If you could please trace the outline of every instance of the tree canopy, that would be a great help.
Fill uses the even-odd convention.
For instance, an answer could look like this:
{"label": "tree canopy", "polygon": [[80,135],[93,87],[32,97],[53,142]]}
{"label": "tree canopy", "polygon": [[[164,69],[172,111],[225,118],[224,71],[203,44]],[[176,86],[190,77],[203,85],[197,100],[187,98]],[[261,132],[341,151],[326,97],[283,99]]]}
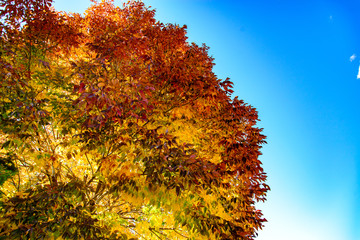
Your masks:
{"label": "tree canopy", "polygon": [[1,176],[0,239],[239,239],[253,239],[266,220],[255,206],[255,202],[264,201],[269,188],[259,159],[261,145],[265,143],[265,137],[256,125],[258,118],[256,109],[233,96],[232,83],[229,79],[221,80],[213,73],[214,59],[208,55],[208,47],[187,42],[186,26],[161,23],[154,18],[155,12],[140,1],[132,1],[121,7],[115,6],[112,1],[94,1],[84,14],[59,12],[52,8],[52,0],[1,0],[0,75],[0,170]]}

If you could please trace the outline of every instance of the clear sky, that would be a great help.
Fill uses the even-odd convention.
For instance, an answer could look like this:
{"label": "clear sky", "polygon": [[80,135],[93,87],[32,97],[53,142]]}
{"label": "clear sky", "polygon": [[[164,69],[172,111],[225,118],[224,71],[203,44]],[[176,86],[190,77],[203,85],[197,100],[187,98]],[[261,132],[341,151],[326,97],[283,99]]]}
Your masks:
{"label": "clear sky", "polygon": [[[360,78],[359,68],[360,62],[360,1],[334,0],[239,0],[235,1],[223,0],[143,0],[147,5],[157,9],[156,18],[165,23],[175,23],[188,26],[189,41],[199,44],[206,43],[210,48],[210,54],[216,59],[214,71],[221,80],[229,76],[235,85],[235,94],[257,109],[261,120],[259,125],[267,136],[268,144],[263,147],[261,159],[265,170],[268,174],[268,183],[271,188],[267,202],[259,205],[268,220],[263,230],[259,232],[258,240],[360,240],[360,140]],[[82,13],[91,3],[87,0],[55,0],[55,9]],[[114,3],[122,4],[120,0]]]}

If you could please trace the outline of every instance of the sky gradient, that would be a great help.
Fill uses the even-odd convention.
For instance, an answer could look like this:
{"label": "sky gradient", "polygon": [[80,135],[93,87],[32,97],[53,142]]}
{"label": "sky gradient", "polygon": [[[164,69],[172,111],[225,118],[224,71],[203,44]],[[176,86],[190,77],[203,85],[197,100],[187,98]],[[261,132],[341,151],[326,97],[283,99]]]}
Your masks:
{"label": "sky gradient", "polygon": [[[204,43],[210,47],[209,53],[215,58],[214,72],[221,79],[228,77],[234,82],[234,95],[258,109],[260,120],[259,126],[263,128],[268,144],[264,145],[261,158],[271,188],[266,204],[258,204],[268,221],[263,230],[259,232],[258,240],[360,240],[360,185],[360,142],[358,138],[360,134],[360,75],[359,71],[360,57],[360,1],[323,1],[319,0],[289,1],[241,0],[235,1],[221,0],[144,0],[145,4],[156,9],[156,19],[164,23],[174,23],[188,26],[189,42]],[[91,3],[87,0],[55,0],[55,9],[82,13]],[[114,1],[120,5],[123,1]]]}

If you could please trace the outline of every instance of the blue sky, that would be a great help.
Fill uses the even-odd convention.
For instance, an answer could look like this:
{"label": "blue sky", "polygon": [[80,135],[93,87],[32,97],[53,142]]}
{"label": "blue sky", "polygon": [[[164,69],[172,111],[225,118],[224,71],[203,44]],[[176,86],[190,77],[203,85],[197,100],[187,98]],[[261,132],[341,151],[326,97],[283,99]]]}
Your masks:
{"label": "blue sky", "polygon": [[[199,44],[206,43],[210,48],[210,53],[215,59],[216,65],[214,71],[221,80],[229,76],[234,83],[235,94],[259,110],[260,121],[259,126],[264,128],[268,143],[263,148],[261,159],[265,170],[268,174],[268,183],[271,188],[267,202],[259,205],[268,220],[263,230],[259,232],[258,240],[360,240],[360,178],[359,174],[360,166],[360,126],[360,79],[357,79],[360,61],[360,1],[347,1],[295,0],[291,1],[241,0],[235,1],[221,0],[143,0],[147,4],[156,9],[156,18],[165,23],[175,23],[188,26],[189,41]],[[55,0],[55,9],[77,12],[83,12],[91,3],[86,0]],[[122,1],[114,1],[120,5]]]}

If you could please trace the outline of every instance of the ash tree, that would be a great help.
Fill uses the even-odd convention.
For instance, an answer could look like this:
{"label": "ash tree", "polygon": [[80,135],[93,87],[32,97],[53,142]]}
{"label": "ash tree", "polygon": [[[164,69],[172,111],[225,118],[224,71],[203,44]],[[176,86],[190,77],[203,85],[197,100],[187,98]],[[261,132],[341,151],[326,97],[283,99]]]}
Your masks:
{"label": "ash tree", "polygon": [[236,97],[232,97],[232,83],[229,79],[221,80],[213,73],[214,59],[208,55],[208,47],[187,42],[186,26],[161,23],[154,18],[155,12],[139,1],[132,1],[119,8],[110,1],[93,2],[83,15],[53,10],[52,0],[1,0],[0,43],[0,144],[1,176],[0,239],[245,239],[254,239],[266,220],[255,206],[255,202],[264,201],[269,188],[259,159],[261,145],[265,143],[265,137],[256,125],[258,119],[257,110]]}

